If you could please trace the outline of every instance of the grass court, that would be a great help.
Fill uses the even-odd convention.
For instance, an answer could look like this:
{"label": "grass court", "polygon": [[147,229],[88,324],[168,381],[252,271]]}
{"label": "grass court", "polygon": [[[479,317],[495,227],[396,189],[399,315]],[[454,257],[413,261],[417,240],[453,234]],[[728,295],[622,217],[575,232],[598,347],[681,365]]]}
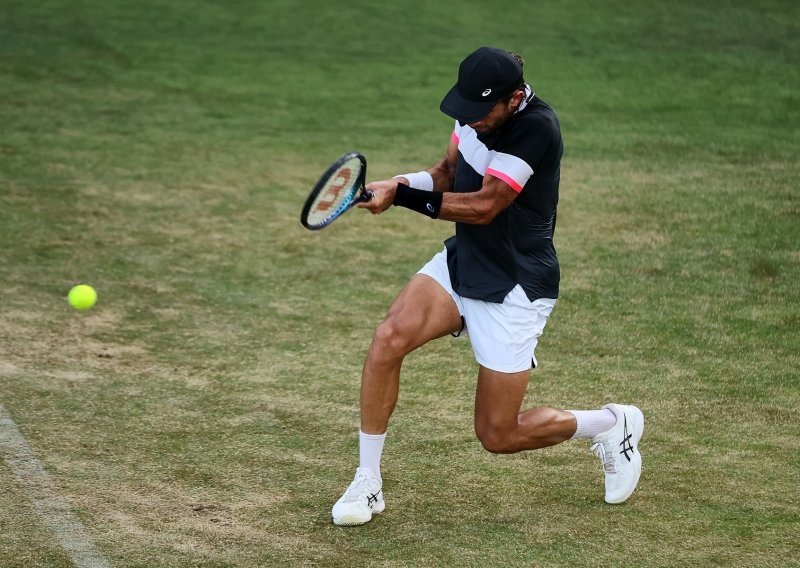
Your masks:
{"label": "grass court", "polygon": [[[188,1],[1,1],[0,9],[0,402],[50,477],[52,489],[68,505],[109,565],[124,567],[323,566],[797,566],[800,555],[800,371],[800,11],[796,2],[476,2]],[[556,245],[562,265],[562,295],[540,342],[526,404],[591,409],[609,402],[635,402],[646,414],[640,487],[625,506],[604,505],[600,464],[582,441],[507,457],[485,453],[471,431],[476,367],[468,341],[445,339],[408,357],[382,463],[387,511],[362,528],[342,529],[330,523],[330,510],[357,466],[358,381],[372,331],[405,281],[439,249],[454,227],[398,208],[378,217],[353,211],[319,234],[302,229],[298,215],[308,190],[331,161],[350,149],[367,155],[370,180],[425,168],[443,155],[453,124],[437,108],[465,55],[483,45],[506,47],[526,57],[526,78],[559,115],[565,144]],[[0,566],[71,567],[72,560],[35,508],[35,497],[17,477],[6,444],[0,468]],[[74,283],[91,283],[100,295],[95,309],[80,314],[67,306],[66,293]]]}

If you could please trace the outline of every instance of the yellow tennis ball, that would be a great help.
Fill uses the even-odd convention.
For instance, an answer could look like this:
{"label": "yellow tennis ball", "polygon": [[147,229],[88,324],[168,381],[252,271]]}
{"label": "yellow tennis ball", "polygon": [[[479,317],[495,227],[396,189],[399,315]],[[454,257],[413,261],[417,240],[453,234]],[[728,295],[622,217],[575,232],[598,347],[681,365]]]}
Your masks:
{"label": "yellow tennis ball", "polygon": [[82,284],[74,286],[70,291],[68,295],[69,304],[74,308],[78,310],[88,310],[95,304],[97,297],[96,291],[89,285]]}

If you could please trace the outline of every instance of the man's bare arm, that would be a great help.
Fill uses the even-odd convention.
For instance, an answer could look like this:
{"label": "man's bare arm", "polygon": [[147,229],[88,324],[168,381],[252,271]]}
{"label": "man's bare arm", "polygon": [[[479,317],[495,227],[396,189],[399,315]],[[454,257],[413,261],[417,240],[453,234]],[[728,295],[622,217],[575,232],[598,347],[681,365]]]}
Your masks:
{"label": "man's bare arm", "polygon": [[444,195],[438,217],[440,219],[457,222],[476,224],[488,224],[500,213],[513,203],[518,193],[502,180],[487,174],[484,178],[481,189],[475,192],[459,193],[451,193]]}

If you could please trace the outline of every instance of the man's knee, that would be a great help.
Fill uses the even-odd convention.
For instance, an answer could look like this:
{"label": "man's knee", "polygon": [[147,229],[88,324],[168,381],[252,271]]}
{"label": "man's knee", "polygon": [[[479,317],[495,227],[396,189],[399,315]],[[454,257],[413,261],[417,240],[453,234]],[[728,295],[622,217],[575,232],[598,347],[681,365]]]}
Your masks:
{"label": "man's knee", "polygon": [[476,425],[475,432],[484,449],[488,452],[498,454],[511,453],[515,451],[511,445],[509,433],[504,430],[491,426],[480,426]]}
{"label": "man's knee", "polygon": [[408,330],[397,318],[390,315],[379,324],[375,331],[372,342],[378,353],[383,356],[396,357],[403,357],[409,352],[412,341]]}

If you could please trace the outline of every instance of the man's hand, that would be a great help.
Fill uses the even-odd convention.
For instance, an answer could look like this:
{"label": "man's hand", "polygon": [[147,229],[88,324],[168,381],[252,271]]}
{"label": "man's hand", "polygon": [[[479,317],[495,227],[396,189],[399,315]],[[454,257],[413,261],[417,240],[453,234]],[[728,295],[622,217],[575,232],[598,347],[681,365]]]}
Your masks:
{"label": "man's hand", "polygon": [[373,192],[373,197],[369,201],[357,204],[357,208],[366,208],[374,214],[380,214],[390,207],[393,203],[397,187],[398,181],[404,181],[404,178],[391,179],[373,182],[367,185],[366,189]]}

